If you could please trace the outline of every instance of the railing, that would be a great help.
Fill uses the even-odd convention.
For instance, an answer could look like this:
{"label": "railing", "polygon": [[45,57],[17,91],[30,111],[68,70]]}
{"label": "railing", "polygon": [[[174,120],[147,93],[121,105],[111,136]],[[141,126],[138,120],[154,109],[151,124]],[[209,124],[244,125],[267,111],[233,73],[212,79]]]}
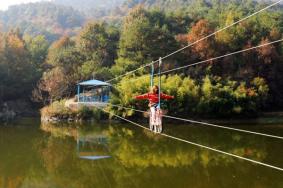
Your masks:
{"label": "railing", "polygon": [[110,97],[108,96],[110,95],[100,95],[102,96],[92,95],[84,94],[80,94],[79,98],[79,102],[87,103],[90,102],[88,103],[97,102],[109,102]]}

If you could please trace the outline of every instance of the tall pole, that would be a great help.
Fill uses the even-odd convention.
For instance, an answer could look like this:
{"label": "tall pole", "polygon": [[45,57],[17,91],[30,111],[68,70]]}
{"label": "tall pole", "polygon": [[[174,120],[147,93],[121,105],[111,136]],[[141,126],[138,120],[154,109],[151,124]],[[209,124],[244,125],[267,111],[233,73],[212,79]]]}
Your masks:
{"label": "tall pole", "polygon": [[80,102],[80,85],[78,83],[77,90],[78,102]]}

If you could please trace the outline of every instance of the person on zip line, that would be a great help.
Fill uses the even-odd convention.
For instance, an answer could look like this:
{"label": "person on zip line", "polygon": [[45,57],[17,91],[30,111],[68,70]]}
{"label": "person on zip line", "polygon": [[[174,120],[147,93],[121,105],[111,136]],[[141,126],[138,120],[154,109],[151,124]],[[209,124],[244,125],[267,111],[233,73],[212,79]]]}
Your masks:
{"label": "person on zip line", "polygon": [[160,99],[159,98],[159,87],[156,85],[152,87],[150,92],[148,93],[136,96],[135,95],[135,99],[140,100],[146,99],[149,100],[150,115],[150,129],[155,132],[161,133],[162,129],[162,111],[160,108],[160,102],[159,100],[161,99],[165,100],[174,99],[174,96],[167,95],[163,93],[160,93]]}

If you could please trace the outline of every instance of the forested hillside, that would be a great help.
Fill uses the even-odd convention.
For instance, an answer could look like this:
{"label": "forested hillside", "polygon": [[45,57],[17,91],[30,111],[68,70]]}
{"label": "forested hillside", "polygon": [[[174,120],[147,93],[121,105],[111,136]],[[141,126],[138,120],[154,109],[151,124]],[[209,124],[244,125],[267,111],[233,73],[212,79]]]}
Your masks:
{"label": "forested hillside", "polygon": [[[54,100],[67,96],[74,95],[74,85],[77,81],[92,78],[94,74],[96,78],[106,80],[134,69],[166,55],[171,52],[210,34],[259,9],[265,5],[249,2],[240,5],[238,1],[227,6],[219,3],[211,4],[195,4],[186,11],[179,10],[169,13],[156,9],[148,10],[143,6],[134,7],[124,19],[122,26],[115,29],[119,34],[119,39],[111,37],[107,33],[112,26],[108,24],[103,25],[95,23],[85,27],[81,34],[77,36],[77,40],[72,45],[68,45],[68,50],[73,51],[79,54],[75,56],[70,53],[66,53],[66,48],[56,48],[57,53],[61,54],[60,59],[49,59],[47,63],[52,63],[53,67],[41,80],[38,89]],[[281,82],[283,69],[282,62],[282,44],[279,43],[238,55],[208,62],[204,64],[168,74],[162,77],[163,91],[172,95],[176,96],[176,100],[169,103],[167,107],[171,113],[186,114],[232,116],[238,115],[253,116],[262,110],[281,109],[283,105],[282,97],[283,87]],[[282,38],[283,14],[282,9],[276,8],[265,12],[197,44],[173,57],[166,59],[163,64],[163,71],[205,60],[213,57],[267,43]],[[147,92],[149,83],[149,68],[132,76],[125,77],[114,86],[118,91],[112,98],[113,103],[145,109],[146,105],[133,100],[134,95]],[[117,113],[131,116],[134,112],[112,109]],[[118,56],[109,58],[109,50],[115,52]],[[74,60],[70,70],[70,64],[63,64],[70,59]],[[52,81],[56,75],[58,78],[56,84]],[[53,52],[50,57],[56,57]],[[67,83],[73,83],[68,86]]]}
{"label": "forested hillside", "polygon": [[106,9],[110,9],[114,8],[123,4],[125,0],[79,0],[81,1],[75,0],[53,0],[54,3],[63,5],[67,6],[71,6],[75,9],[82,11],[88,11],[92,9],[99,9],[101,8]]}
{"label": "forested hillside", "polygon": [[84,16],[76,10],[70,7],[61,6],[46,2],[41,2],[39,3],[34,3],[11,6],[7,11],[1,12],[0,17],[0,21],[2,25],[4,31],[8,31],[11,29],[16,28],[20,29],[21,33],[25,34],[29,34],[33,36],[44,34],[50,41],[57,39],[63,35],[70,35],[74,33],[78,29],[82,27],[85,21]]}
{"label": "forested hillside", "polygon": [[[18,28],[24,34],[28,34],[34,36],[42,34],[50,41],[54,41],[62,36],[67,35],[71,36],[77,33],[86,22],[92,20],[105,20],[103,21],[114,23],[119,25],[131,9],[141,3],[147,10],[157,10],[164,11],[168,13],[172,12],[189,16],[194,19],[199,19],[207,14],[211,14],[211,11],[218,11],[221,15],[221,10],[225,8],[225,10],[233,9],[237,6],[242,9],[245,8],[246,13],[253,11],[257,8],[258,4],[251,0],[246,1],[238,0],[187,0],[177,0],[173,1],[169,0],[111,0],[107,1],[99,0],[85,0],[81,1],[75,0],[55,0],[50,2],[42,2],[25,4],[12,6],[6,11],[0,11],[0,17],[1,29],[4,31],[9,31],[9,29]],[[219,10],[212,8],[217,6]]]}
{"label": "forested hillside", "polygon": [[97,19],[106,18],[113,14],[116,16],[120,17],[121,16],[121,12],[120,11],[116,12],[114,11],[120,8],[117,7],[121,7],[125,0],[106,0],[108,1],[102,0],[79,0],[81,1],[75,0],[53,0],[54,3],[57,4],[66,6],[70,6],[79,11],[87,18],[90,19]]}
{"label": "forested hillside", "polygon": [[[198,40],[268,5],[249,1],[227,1],[213,0],[208,3],[202,0],[195,0],[187,6],[183,5],[170,9],[170,1],[145,1],[144,5],[140,5],[130,8],[129,1],[122,5],[125,15],[118,18],[122,20],[120,24],[98,20],[88,22],[74,37],[64,36],[49,46],[44,35],[34,38],[22,35],[20,31],[15,30],[2,33],[0,60],[0,76],[5,81],[0,83],[1,90],[1,100],[14,100],[20,93],[26,96],[33,96],[33,100],[45,104],[54,101],[74,96],[76,83],[80,81],[90,79],[94,77],[101,80],[107,80],[148,63]],[[283,75],[283,43],[277,43],[247,52],[213,61],[209,61],[201,65],[162,75],[163,91],[175,96],[175,100],[165,104],[171,114],[188,115],[222,116],[226,117],[237,116],[253,116],[262,111],[283,110]],[[199,43],[165,60],[162,67],[163,71],[198,62],[229,53],[268,43],[282,38],[283,28],[283,7],[276,6]],[[146,104],[133,100],[134,95],[147,92],[149,83],[149,69],[144,69],[133,75],[117,80],[111,102],[140,109],[147,108]],[[61,28],[72,28],[79,27],[84,18],[70,14],[70,19],[57,19]],[[135,114],[131,111],[111,109],[127,117]],[[63,11],[59,8],[58,15],[62,15]],[[183,4],[188,1],[175,1]],[[76,15],[77,11],[68,9]],[[156,5],[160,9],[152,8]]]}

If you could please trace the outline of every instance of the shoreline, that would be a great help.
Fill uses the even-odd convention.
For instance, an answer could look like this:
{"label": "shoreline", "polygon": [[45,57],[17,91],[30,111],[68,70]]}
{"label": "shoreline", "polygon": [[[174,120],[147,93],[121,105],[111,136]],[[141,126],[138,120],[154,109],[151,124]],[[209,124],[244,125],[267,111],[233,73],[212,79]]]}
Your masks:
{"label": "shoreline", "polygon": [[[283,126],[283,112],[267,112],[256,118],[201,118],[187,117],[187,119],[209,123],[211,123],[229,126],[235,125],[236,126],[240,126],[244,124],[254,126],[252,125],[269,126],[267,125],[282,124]],[[106,119],[108,118],[101,119],[97,119],[93,117],[86,119],[78,119],[74,120],[74,119],[63,118],[63,119],[52,117],[45,117],[36,116],[32,117],[19,117],[15,119],[18,120],[28,118],[32,118],[39,119],[41,123],[63,124],[80,124],[94,122],[102,122],[102,123],[110,121],[112,122],[116,122],[123,123],[124,121],[116,118],[114,119]],[[175,120],[164,118],[164,123],[169,123],[174,125],[183,124],[190,124],[192,123],[182,121],[180,120]],[[148,123],[148,118],[127,118],[130,120],[145,124],[146,123]]]}

